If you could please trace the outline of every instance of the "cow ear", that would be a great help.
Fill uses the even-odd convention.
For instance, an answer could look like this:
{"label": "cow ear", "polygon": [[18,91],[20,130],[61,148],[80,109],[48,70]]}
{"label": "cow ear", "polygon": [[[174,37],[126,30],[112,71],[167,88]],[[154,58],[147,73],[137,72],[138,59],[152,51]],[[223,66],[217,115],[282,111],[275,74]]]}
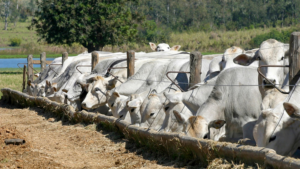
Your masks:
{"label": "cow ear", "polygon": [[295,105],[291,103],[286,102],[284,103],[283,104],[284,108],[289,116],[293,118],[295,118],[300,119],[300,115],[299,108]]}
{"label": "cow ear", "polygon": [[120,77],[116,76],[115,78],[108,81],[107,88],[110,90],[114,88],[115,88],[116,85],[118,81],[118,78]]}
{"label": "cow ear", "polygon": [[66,89],[62,89],[63,92],[67,93],[69,91]]}
{"label": "cow ear", "polygon": [[33,75],[36,77],[39,77],[40,73],[37,73]]}
{"label": "cow ear", "polygon": [[245,66],[249,65],[251,58],[249,57],[245,54],[242,54],[238,56],[233,59],[234,63]]}
{"label": "cow ear", "polygon": [[173,51],[177,51],[182,47],[179,45],[175,45],[169,50]]}
{"label": "cow ear", "polygon": [[53,89],[56,93],[57,92],[57,88],[55,87],[53,87]]}
{"label": "cow ear", "polygon": [[31,80],[28,80],[27,83],[28,86],[32,85],[31,84]]}
{"label": "cow ear", "polygon": [[49,86],[49,82],[50,81],[46,80],[46,85]]}
{"label": "cow ear", "polygon": [[175,93],[169,94],[166,92],[164,92],[164,96],[172,103],[176,104],[180,102],[182,99],[182,93]]}
{"label": "cow ear", "polygon": [[173,110],[173,113],[176,118],[179,124],[180,122],[181,124],[187,122],[188,120],[188,118],[183,115],[185,114],[182,114],[175,110]]}
{"label": "cow ear", "polygon": [[150,48],[154,51],[158,50],[157,49],[157,47],[155,43],[149,42]]}
{"label": "cow ear", "polygon": [[211,122],[210,122],[208,126],[209,128],[212,127],[216,129],[219,129],[224,126],[222,125],[225,125],[226,121],[222,120],[215,120]]}
{"label": "cow ear", "polygon": [[135,99],[133,100],[128,102],[127,106],[128,104],[128,108],[129,107],[137,108],[138,107],[142,104],[141,103],[139,99]]}
{"label": "cow ear", "polygon": [[112,93],[114,94],[113,95],[117,97],[120,97],[119,93],[116,91]]}

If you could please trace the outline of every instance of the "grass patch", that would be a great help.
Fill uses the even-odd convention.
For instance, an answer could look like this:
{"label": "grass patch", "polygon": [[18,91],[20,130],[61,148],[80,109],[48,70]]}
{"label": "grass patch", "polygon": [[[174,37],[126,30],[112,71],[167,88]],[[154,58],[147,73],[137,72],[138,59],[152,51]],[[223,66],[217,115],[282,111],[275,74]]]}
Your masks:
{"label": "grass patch", "polygon": [[[7,72],[7,73],[0,71],[0,89],[5,88],[10,88],[14,90],[21,91],[22,89],[22,82],[23,74],[21,73],[16,73],[19,71],[15,71],[15,73],[14,74]],[[2,96],[2,95],[1,91],[0,94],[0,100]]]}

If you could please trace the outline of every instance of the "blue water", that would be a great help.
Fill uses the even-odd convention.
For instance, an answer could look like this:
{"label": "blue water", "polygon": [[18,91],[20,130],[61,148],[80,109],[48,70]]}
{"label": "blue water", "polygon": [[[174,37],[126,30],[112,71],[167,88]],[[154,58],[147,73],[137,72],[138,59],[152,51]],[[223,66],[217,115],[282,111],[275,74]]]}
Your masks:
{"label": "blue water", "polygon": [[[27,63],[27,58],[17,58],[13,59],[0,59],[0,68],[18,68],[17,64],[20,63]],[[33,68],[37,68],[41,66],[37,64],[36,64],[32,65],[35,67]],[[47,60],[51,61],[55,59],[53,58],[47,58]],[[33,60],[41,60],[38,58],[33,58]],[[19,64],[20,67],[22,67],[25,65],[23,64]]]}
{"label": "blue water", "polygon": [[9,50],[13,48],[11,48],[0,48],[0,50]]}

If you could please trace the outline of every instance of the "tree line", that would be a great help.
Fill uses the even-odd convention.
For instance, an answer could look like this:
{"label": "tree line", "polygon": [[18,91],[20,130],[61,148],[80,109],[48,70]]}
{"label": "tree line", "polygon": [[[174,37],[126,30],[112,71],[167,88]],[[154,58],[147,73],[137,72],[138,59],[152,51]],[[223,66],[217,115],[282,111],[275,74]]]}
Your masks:
{"label": "tree line", "polygon": [[260,27],[266,27],[289,26],[298,24],[300,17],[300,1],[294,0],[83,0],[24,0],[22,4],[19,0],[0,0],[0,12],[2,19],[5,23],[5,30],[7,27],[7,23],[27,18],[32,16],[30,29],[34,28],[41,39],[50,44],[71,44],[75,42],[80,44],[87,48],[89,52],[95,50],[101,50],[106,45],[116,45],[127,44],[132,42],[141,43],[148,43],[149,41],[160,42],[168,42],[171,32],[198,31],[232,30],[249,29]]}
{"label": "tree line", "polygon": [[137,10],[145,14],[148,20],[153,20],[161,27],[171,28],[173,30],[179,31],[192,30],[197,31],[201,30],[205,31],[220,30],[218,29],[227,30],[252,29],[252,28],[263,27],[290,26],[298,23],[300,18],[300,0],[141,0]]}

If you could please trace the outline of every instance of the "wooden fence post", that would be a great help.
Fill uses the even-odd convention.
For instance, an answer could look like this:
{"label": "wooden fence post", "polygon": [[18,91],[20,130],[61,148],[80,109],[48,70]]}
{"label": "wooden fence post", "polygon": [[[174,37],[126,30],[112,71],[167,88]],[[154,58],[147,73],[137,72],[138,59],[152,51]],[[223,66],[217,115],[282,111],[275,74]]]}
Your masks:
{"label": "wooden fence post", "polygon": [[64,65],[64,63],[68,58],[68,53],[66,52],[65,51],[62,55],[62,65]]}
{"label": "wooden fence post", "polygon": [[26,65],[24,65],[23,72],[23,76],[22,89],[22,93],[26,87]]}
{"label": "wooden fence post", "polygon": [[28,67],[27,68],[27,80],[31,80],[32,83],[33,81],[33,55],[29,54],[31,55],[28,55],[27,60]]}
{"label": "wooden fence post", "polygon": [[45,69],[46,65],[46,52],[42,52],[40,55],[40,62],[41,68],[41,72]]}
{"label": "wooden fence post", "polygon": [[131,50],[127,52],[127,78],[132,77],[130,76],[134,75],[135,59],[135,51],[133,50]]}
{"label": "wooden fence post", "polygon": [[[295,85],[300,76],[300,57],[299,59],[300,53],[300,32],[293,32],[290,37],[290,41],[289,48],[290,46],[289,53],[290,53],[289,60],[289,84],[291,85]],[[294,86],[290,86],[290,91],[291,91]]]}
{"label": "wooden fence post", "polygon": [[199,52],[195,51],[191,53],[190,54],[190,80],[189,87],[191,87],[195,85],[196,84],[201,82],[201,78],[200,78],[202,62],[202,54]]}
{"label": "wooden fence post", "polygon": [[98,52],[92,52],[92,66],[91,70],[92,72],[98,63],[99,61],[99,56]]}

